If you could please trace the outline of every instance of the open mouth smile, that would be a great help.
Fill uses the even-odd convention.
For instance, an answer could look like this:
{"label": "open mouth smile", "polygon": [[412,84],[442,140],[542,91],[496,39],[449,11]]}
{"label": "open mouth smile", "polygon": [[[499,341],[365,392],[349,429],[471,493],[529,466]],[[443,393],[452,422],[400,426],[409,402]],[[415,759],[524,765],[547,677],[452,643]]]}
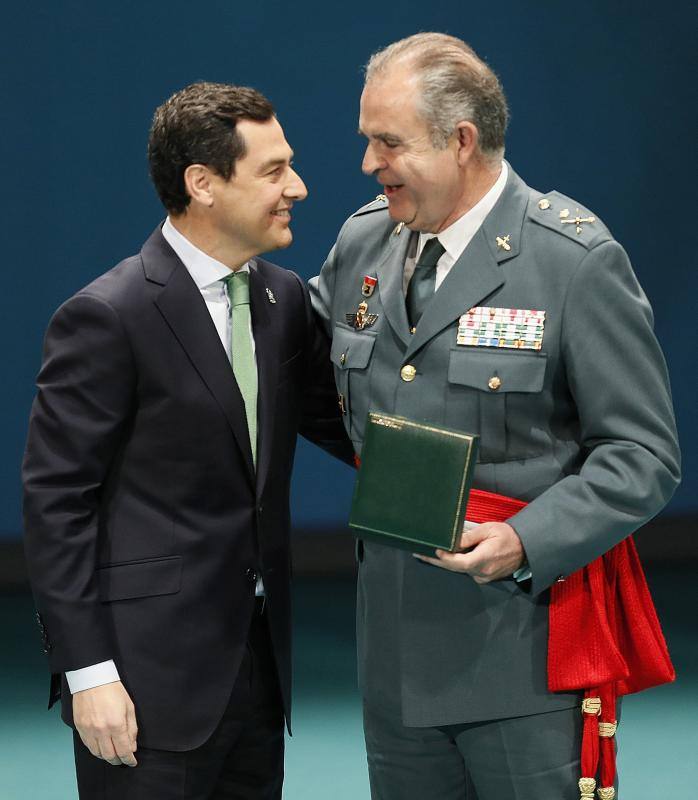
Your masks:
{"label": "open mouth smile", "polygon": [[385,196],[389,198],[395,194],[403,186],[401,183],[396,185],[385,185],[384,190]]}

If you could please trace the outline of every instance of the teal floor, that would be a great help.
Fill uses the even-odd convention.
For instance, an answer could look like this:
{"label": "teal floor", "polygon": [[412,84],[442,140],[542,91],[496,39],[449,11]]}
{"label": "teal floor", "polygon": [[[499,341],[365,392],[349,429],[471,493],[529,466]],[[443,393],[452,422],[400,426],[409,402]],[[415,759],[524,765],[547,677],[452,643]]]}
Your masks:
{"label": "teal floor", "polygon": [[[294,735],[287,745],[285,800],[362,800],[369,797],[356,680],[353,625],[354,593],[351,581],[316,580],[297,581],[295,607],[296,635],[295,662],[296,666]],[[625,699],[619,736],[620,800],[694,800],[698,795],[698,568],[686,566],[679,568],[655,568],[647,571],[679,677],[676,683]],[[76,797],[70,733],[54,712],[44,711],[48,680],[34,627],[31,598],[23,593],[0,597],[0,800],[72,800]]]}

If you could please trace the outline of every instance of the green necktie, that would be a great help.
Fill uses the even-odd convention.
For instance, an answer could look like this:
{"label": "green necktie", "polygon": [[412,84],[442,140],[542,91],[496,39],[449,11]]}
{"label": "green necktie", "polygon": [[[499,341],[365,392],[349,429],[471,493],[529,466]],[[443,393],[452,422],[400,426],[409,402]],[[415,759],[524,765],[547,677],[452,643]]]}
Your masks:
{"label": "green necktie", "polygon": [[257,431],[257,411],[258,377],[251,335],[251,323],[249,289],[249,272],[238,270],[226,278],[229,299],[231,304],[232,326],[232,338],[231,351],[233,372],[244,401],[253,461],[256,469]]}
{"label": "green necktie", "polygon": [[436,236],[426,242],[409,283],[406,298],[406,304],[409,323],[412,329],[416,327],[428,303],[435,291],[436,266],[438,261],[445,251],[445,249]]}

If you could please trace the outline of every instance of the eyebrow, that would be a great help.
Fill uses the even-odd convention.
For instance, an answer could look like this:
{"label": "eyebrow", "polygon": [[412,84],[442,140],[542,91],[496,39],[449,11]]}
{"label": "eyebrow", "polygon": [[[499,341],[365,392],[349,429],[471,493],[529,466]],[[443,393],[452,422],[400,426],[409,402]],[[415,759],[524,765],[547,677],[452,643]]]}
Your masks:
{"label": "eyebrow", "polygon": [[359,127],[356,132],[360,135],[370,139],[377,139],[384,142],[390,141],[395,142],[402,143],[402,138],[394,134],[389,133],[385,132],[381,132],[371,135],[368,134],[361,130]]}
{"label": "eyebrow", "polygon": [[283,165],[293,162],[294,154],[292,150],[287,158],[276,158],[270,159],[262,164],[259,169],[261,173],[271,168],[276,166]]}

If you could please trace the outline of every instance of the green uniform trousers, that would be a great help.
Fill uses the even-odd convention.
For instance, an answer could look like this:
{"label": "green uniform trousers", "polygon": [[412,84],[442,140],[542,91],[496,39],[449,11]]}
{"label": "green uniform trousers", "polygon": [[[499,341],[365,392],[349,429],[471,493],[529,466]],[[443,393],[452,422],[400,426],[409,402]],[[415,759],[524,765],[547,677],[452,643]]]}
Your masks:
{"label": "green uniform trousers", "polygon": [[404,727],[398,716],[380,708],[364,705],[364,726],[372,800],[553,800],[579,800],[579,789],[582,716],[578,707],[522,717],[439,727]]}

